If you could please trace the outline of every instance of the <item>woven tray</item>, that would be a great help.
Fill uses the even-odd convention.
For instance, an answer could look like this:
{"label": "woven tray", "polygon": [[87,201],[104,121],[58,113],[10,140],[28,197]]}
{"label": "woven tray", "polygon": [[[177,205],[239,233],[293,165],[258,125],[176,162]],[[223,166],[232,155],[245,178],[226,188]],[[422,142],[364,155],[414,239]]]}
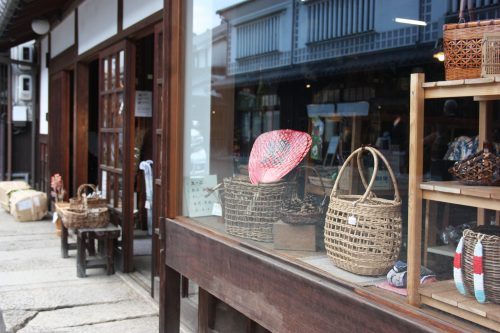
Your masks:
{"label": "woven tray", "polygon": [[[285,223],[290,224],[298,224],[302,225],[307,224],[317,224],[324,220],[326,211],[325,206],[327,199],[326,185],[323,184],[322,177],[314,167],[306,166],[299,166],[294,173],[294,180],[290,183],[295,187],[290,189],[292,196],[291,200],[285,202],[282,212],[282,216],[281,220]],[[318,200],[315,196],[309,193],[304,193],[303,198],[299,197],[298,191],[296,186],[297,176],[302,170],[309,170],[315,175],[320,187],[323,191],[323,197]]]}

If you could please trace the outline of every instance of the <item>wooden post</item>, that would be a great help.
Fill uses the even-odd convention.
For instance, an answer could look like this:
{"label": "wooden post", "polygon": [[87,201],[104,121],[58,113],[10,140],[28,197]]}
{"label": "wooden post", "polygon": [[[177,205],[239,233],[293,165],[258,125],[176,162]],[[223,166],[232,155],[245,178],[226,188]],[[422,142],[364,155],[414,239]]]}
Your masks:
{"label": "wooden post", "polygon": [[89,70],[87,65],[82,63],[77,63],[75,66],[73,92],[75,100],[73,111],[73,138],[72,171],[72,178],[73,182],[72,186],[73,194],[75,196],[78,186],[88,182],[88,137],[89,115],[89,95],[88,80]]}
{"label": "wooden post", "polygon": [[[478,149],[480,150],[484,148],[483,146],[484,142],[488,142],[491,137],[492,126],[492,119],[493,121],[492,112],[492,101],[481,100],[483,101],[479,101],[479,133],[478,137],[479,145]],[[479,208],[477,210],[477,225],[485,225],[485,209]]]}
{"label": "wooden post", "polygon": [[207,333],[216,327],[215,326],[216,301],[216,298],[205,290],[199,287],[198,304],[198,333]]}
{"label": "wooden post", "polygon": [[165,251],[167,246],[166,241],[166,236],[165,219],[160,219],[160,236],[159,234],[160,241],[160,295],[159,332],[162,333],[180,333],[180,278],[180,274],[170,267],[165,264]]}
{"label": "wooden post", "polygon": [[407,280],[409,303],[413,305],[419,305],[420,301],[418,290],[420,282],[421,250],[422,210],[422,193],[419,186],[422,180],[423,166],[423,144],[424,122],[424,91],[421,84],[425,81],[425,75],[421,73],[411,75],[410,121],[410,143],[409,148],[410,152],[409,171],[408,223],[408,276]]}

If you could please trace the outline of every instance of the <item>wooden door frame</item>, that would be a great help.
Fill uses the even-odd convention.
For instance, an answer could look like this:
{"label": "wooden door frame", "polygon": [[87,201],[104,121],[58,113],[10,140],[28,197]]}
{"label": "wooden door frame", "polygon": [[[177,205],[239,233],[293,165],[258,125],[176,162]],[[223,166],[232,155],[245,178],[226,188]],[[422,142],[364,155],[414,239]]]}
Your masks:
{"label": "wooden door frame", "polygon": [[[48,162],[49,176],[58,173],[62,176],[66,190],[68,190],[71,183],[70,162],[70,109],[70,72],[63,70],[55,73],[51,73],[49,77],[49,105],[50,111],[49,115],[48,150],[49,157]],[[54,87],[54,80],[61,80],[61,87],[58,89]],[[60,103],[60,108],[53,106],[56,102]]]}
{"label": "wooden door frame", "polygon": [[89,67],[87,63],[78,62],[74,66],[74,89],[73,93],[74,97],[73,116],[73,153],[71,157],[73,162],[72,164],[73,184],[73,196],[75,195],[79,185],[84,184],[88,182],[88,147],[89,117]]}
{"label": "wooden door frame", "polygon": [[[133,225],[134,187],[133,161],[135,122],[134,112],[135,98],[134,94],[135,88],[135,59],[136,59],[134,42],[125,39],[99,52],[99,95],[103,90],[102,83],[103,83],[102,59],[114,53],[124,50],[124,84],[123,139],[123,153],[122,176],[123,185],[121,218],[122,236],[121,244],[122,246],[122,271],[126,273],[132,272],[134,268],[133,261],[133,234],[134,230]],[[102,146],[101,135],[101,126],[99,123],[99,152]],[[101,164],[101,157],[99,154],[99,181],[101,181],[102,170],[100,166]],[[99,116],[101,116],[102,104],[102,98],[99,96]]]}
{"label": "wooden door frame", "polygon": [[[164,80],[163,91],[163,100],[164,106],[163,127],[167,134],[163,136],[163,146],[167,151],[162,155],[163,161],[162,180],[163,201],[167,203],[163,207],[163,217],[173,218],[181,214],[182,210],[183,153],[184,113],[183,103],[184,95],[184,56],[185,34],[183,25],[185,21],[185,3],[181,0],[164,0],[163,21],[163,53],[164,61],[163,76]],[[175,315],[180,308],[180,298],[166,299],[167,290],[178,291],[180,281],[178,275],[172,274],[172,270],[167,270],[165,263],[165,239],[160,239],[160,324],[160,332],[179,332],[180,319]],[[160,222],[160,237],[164,236],[163,228],[164,224]]]}

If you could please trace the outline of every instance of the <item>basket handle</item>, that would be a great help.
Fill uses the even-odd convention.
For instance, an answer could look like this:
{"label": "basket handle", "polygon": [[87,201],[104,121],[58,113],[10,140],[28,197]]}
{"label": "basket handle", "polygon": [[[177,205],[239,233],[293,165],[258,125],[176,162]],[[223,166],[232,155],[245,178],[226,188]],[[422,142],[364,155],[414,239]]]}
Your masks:
{"label": "basket handle", "polygon": [[[366,147],[360,147],[350,154],[342,166],[338,174],[333,187],[331,195],[331,198],[335,198],[337,195],[337,191],[340,180],[345,170],[353,158],[363,151]],[[376,154],[372,150],[368,150],[372,155],[374,159],[374,171],[371,178],[370,182],[366,188],[365,192],[361,199],[356,202],[365,201],[371,191],[372,186],[375,180],[378,169],[378,159]]]}
{"label": "basket handle", "polygon": [[90,188],[94,193],[96,190],[96,189],[95,185],[91,184],[82,184],[78,187],[77,194],[77,198],[82,198],[83,192],[86,188]]}
{"label": "basket handle", "polygon": [[[344,170],[356,154],[358,161],[358,168],[361,180],[366,190],[363,196],[358,200],[354,203],[360,202],[364,202],[371,192],[376,176],[378,172],[378,159],[380,158],[385,165],[388,171],[392,181],[395,193],[394,201],[399,202],[401,201],[400,195],[395,175],[390,165],[385,157],[381,152],[374,148],[369,146],[363,146],[354,151],[348,158],[340,170],[334,185],[331,196],[336,198],[339,180]],[[362,162],[361,158],[363,153],[366,150],[371,153],[374,160],[374,169],[369,183],[367,184],[363,173],[362,166]]]}
{"label": "basket handle", "polygon": [[[374,151],[377,156],[383,161],[388,172],[391,177],[392,184],[394,188],[394,201],[398,201],[397,202],[401,201],[401,197],[399,191],[397,180],[393,170],[386,157],[377,149],[373,147],[369,146],[365,146],[366,149],[370,149]],[[365,188],[367,188],[366,180],[363,171],[363,167],[362,169],[363,162],[361,158],[363,153],[359,153],[361,154],[358,154],[358,166],[359,174],[361,178],[361,182],[362,182]]]}

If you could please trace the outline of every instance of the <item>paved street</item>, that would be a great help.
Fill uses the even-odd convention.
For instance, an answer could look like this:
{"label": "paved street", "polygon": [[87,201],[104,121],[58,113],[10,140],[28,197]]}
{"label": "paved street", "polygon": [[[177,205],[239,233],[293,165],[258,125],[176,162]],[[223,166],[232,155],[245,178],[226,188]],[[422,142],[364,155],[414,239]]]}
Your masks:
{"label": "paved street", "polygon": [[55,234],[55,226],[49,221],[22,223],[17,222],[8,214],[0,208],[0,333],[9,332],[29,333],[34,332],[118,332],[122,333],[135,332],[145,333],[150,332],[158,332],[158,307],[144,292],[127,282],[127,278],[118,274],[106,276],[103,269],[88,269],[88,278],[76,278],[75,252],[70,250],[70,258],[62,259],[60,255],[60,239]]}

